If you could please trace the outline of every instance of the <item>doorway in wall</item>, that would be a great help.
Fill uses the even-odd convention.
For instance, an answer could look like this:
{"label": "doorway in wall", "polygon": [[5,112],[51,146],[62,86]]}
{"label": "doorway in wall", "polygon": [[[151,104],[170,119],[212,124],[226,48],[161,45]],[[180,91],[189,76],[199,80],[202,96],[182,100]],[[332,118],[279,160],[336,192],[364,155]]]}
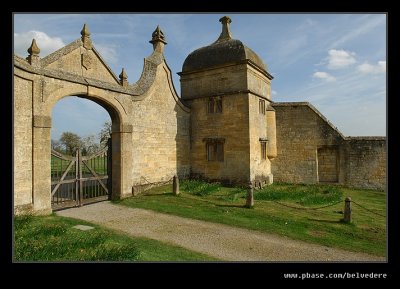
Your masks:
{"label": "doorway in wall", "polygon": [[317,149],[318,169],[318,175],[320,183],[337,183],[338,181],[339,160],[338,147],[336,146],[324,146],[326,147],[321,147]]}

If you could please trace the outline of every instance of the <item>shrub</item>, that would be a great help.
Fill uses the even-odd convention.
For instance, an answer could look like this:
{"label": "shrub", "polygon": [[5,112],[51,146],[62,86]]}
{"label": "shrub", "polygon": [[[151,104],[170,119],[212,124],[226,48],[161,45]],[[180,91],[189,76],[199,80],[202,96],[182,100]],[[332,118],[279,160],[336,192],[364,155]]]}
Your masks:
{"label": "shrub", "polygon": [[259,191],[255,191],[254,199],[259,200],[272,200],[270,201],[287,200],[295,201],[302,205],[317,205],[330,204],[338,201],[342,199],[343,194],[341,189],[337,186],[317,185],[284,185],[275,184],[265,187]]}
{"label": "shrub", "polygon": [[221,184],[217,182],[210,183],[204,182],[206,181],[194,180],[183,180],[180,185],[180,189],[185,192],[200,196],[204,196],[209,195],[213,193],[218,192],[221,186]]}

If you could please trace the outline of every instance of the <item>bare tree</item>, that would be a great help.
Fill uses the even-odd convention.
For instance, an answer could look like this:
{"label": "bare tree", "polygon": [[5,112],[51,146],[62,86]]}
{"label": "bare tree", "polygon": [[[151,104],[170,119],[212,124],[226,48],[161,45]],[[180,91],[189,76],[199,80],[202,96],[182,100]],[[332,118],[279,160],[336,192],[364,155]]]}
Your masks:
{"label": "bare tree", "polygon": [[105,145],[107,142],[110,137],[111,139],[112,127],[112,123],[109,121],[108,121],[103,124],[103,128],[101,130],[99,134],[100,142],[101,145]]}
{"label": "bare tree", "polygon": [[56,151],[62,153],[64,153],[63,146],[63,145],[60,140],[57,140],[51,139],[51,148]]}
{"label": "bare tree", "polygon": [[89,155],[94,153],[98,151],[100,147],[101,146],[97,143],[96,142],[96,137],[95,135],[91,135],[84,138],[82,138],[82,154],[85,155]]}
{"label": "bare tree", "polygon": [[62,144],[65,148],[65,152],[68,154],[73,154],[76,150],[78,148],[82,147],[82,141],[80,136],[74,133],[70,132],[63,132],[60,138],[61,145]]}
{"label": "bare tree", "polygon": [[96,135],[91,135],[83,138],[76,134],[71,132],[63,132],[59,140],[51,140],[51,145],[53,149],[59,152],[70,154],[74,154],[77,148],[80,148],[82,152],[82,155],[89,155],[94,153],[98,151],[101,146],[105,146],[109,138],[111,138],[112,126],[111,122],[109,121],[104,123],[102,128],[99,134],[100,144],[96,142]]}

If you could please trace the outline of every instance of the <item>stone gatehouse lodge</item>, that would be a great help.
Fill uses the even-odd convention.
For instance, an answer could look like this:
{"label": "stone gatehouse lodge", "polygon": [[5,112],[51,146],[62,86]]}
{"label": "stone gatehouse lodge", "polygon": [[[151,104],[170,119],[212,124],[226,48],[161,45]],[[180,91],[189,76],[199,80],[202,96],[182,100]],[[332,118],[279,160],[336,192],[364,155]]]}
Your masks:
{"label": "stone gatehouse lodge", "polygon": [[274,102],[271,97],[271,84],[274,80],[262,59],[241,41],[233,38],[230,29],[231,18],[225,16],[220,19],[222,30],[216,41],[189,54],[183,64],[180,75],[181,97],[177,95],[172,82],[171,72],[163,55],[166,39],[159,26],[153,33],[150,42],[153,46],[153,52],[146,58],[140,80],[130,84],[124,71],[118,76],[110,69],[92,43],[88,26],[84,25],[79,38],[44,58],[40,58],[40,44],[33,40],[26,59],[14,54],[13,158],[14,210],[16,214],[30,212],[46,214],[52,211],[51,146],[52,109],[59,100],[67,96],[76,96],[92,100],[107,109],[112,121],[111,155],[109,185],[111,198],[123,198],[139,193],[150,183],[155,185],[169,181],[174,175],[184,178],[193,177],[219,181],[230,184],[246,184],[250,182],[258,186],[279,182],[315,184],[320,183],[334,183],[353,187],[386,189],[386,137],[346,137],[331,124],[312,104],[305,102]]}

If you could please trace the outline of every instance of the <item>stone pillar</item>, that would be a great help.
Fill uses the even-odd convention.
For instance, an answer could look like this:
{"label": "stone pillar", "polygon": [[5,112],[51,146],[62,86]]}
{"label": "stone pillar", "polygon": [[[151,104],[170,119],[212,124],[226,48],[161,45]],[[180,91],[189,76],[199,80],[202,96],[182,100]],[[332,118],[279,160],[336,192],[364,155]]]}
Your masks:
{"label": "stone pillar", "polygon": [[132,151],[133,147],[132,142],[132,133],[133,129],[132,125],[125,123],[118,125],[113,123],[112,142],[112,189],[111,198],[112,200],[121,199],[128,197],[132,195],[132,187],[131,178],[133,162],[132,157]]}
{"label": "stone pillar", "polygon": [[252,183],[250,182],[248,185],[247,192],[247,196],[246,203],[245,207],[250,208],[252,208],[254,205],[254,191]]}
{"label": "stone pillar", "polygon": [[351,212],[351,199],[350,197],[346,197],[345,202],[344,212],[344,216],[343,221],[346,223],[350,223],[352,221]]}
{"label": "stone pillar", "polygon": [[51,147],[50,133],[51,127],[51,118],[47,116],[35,115],[33,118],[33,138],[32,142],[33,150],[33,207],[35,214],[49,214],[52,212],[51,205]]}
{"label": "stone pillar", "polygon": [[178,195],[180,194],[179,187],[179,180],[178,176],[175,175],[173,178],[173,193],[174,195]]}

